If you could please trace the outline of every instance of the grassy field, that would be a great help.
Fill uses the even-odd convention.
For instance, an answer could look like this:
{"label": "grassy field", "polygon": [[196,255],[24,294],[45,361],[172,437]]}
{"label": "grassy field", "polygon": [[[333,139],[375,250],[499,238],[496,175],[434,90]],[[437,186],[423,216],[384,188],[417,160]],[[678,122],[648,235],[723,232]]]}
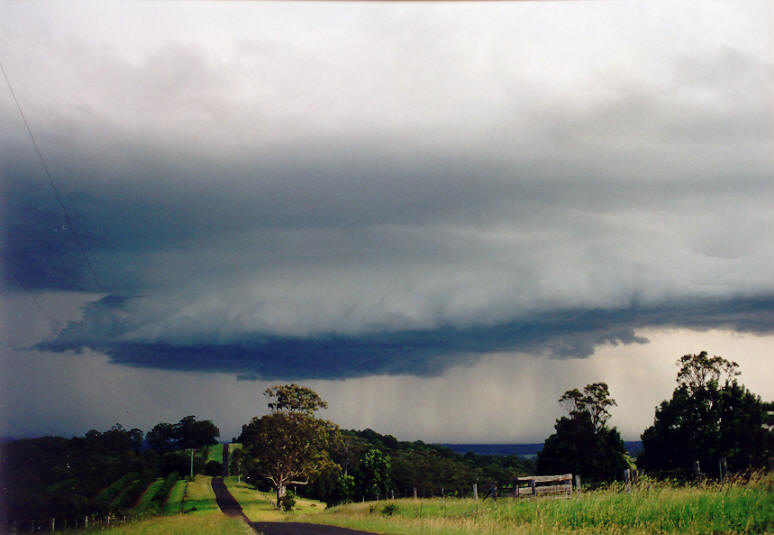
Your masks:
{"label": "grassy field", "polygon": [[145,512],[154,507],[151,500],[159,488],[164,483],[164,479],[157,479],[149,485],[150,486],[146,489],[138,502],[137,506],[134,508],[134,512],[140,513]]}
{"label": "grassy field", "polygon": [[207,457],[203,460],[206,462],[213,460],[218,462],[222,462],[223,448],[223,444],[220,443],[213,446],[210,446],[207,450]]}
{"label": "grassy field", "polygon": [[[216,503],[214,493],[211,487],[211,477],[199,475],[194,481],[179,480],[173,488],[164,507],[165,516],[159,516],[112,527],[108,531],[112,535],[255,535],[254,531],[240,518],[227,517],[221,513]],[[78,535],[89,531],[66,530],[56,532],[64,535]],[[186,514],[180,514],[181,505]],[[164,480],[159,480],[152,485],[160,484]]]}
{"label": "grassy field", "polygon": [[[306,515],[302,520],[356,528],[386,534],[421,535],[525,535],[570,534],[574,535],[615,534],[763,534],[774,532],[774,477],[770,475],[747,484],[735,484],[722,486],[684,487],[644,482],[628,494],[619,488],[589,492],[570,499],[501,499],[496,502],[470,499],[409,499],[344,505],[316,515]],[[387,514],[391,505],[392,515]]]}
{"label": "grassy field", "polygon": [[278,510],[273,506],[273,502],[276,498],[273,493],[267,493],[254,490],[251,486],[243,482],[237,482],[237,478],[230,477],[225,479],[226,486],[234,497],[240,504],[246,516],[252,521],[275,521],[294,520],[296,516],[324,510],[326,505],[319,501],[297,498],[295,509],[294,513],[285,513]]}
{"label": "grassy field", "polygon": [[186,488],[183,503],[183,512],[187,514],[191,513],[200,514],[219,510],[211,484],[212,476],[197,475],[193,481],[189,481]]}
{"label": "grassy field", "polygon": [[[256,533],[239,518],[233,518],[210,511],[208,514],[161,516],[113,527],[105,531],[113,535],[252,535]],[[56,532],[62,535],[81,535],[92,531],[65,530]]]}
{"label": "grassy field", "polygon": [[183,478],[175,484],[163,506],[163,514],[167,515],[180,513],[182,510],[182,505],[185,494],[187,483]]}

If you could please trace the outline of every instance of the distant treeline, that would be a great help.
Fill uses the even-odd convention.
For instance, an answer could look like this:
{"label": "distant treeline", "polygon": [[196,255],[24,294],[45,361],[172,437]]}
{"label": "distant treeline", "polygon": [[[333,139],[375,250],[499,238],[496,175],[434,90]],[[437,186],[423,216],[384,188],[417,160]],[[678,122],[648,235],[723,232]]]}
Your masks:
{"label": "distant treeline", "polygon": [[[474,483],[483,489],[494,483],[500,486],[511,484],[515,476],[534,474],[535,466],[531,460],[515,455],[481,455],[471,452],[460,454],[445,446],[428,444],[421,441],[399,441],[391,435],[382,435],[370,429],[360,431],[342,430],[342,444],[330,452],[332,460],[342,469],[332,467],[321,474],[311,485],[297,489],[302,496],[323,500],[330,504],[354,500],[412,496],[415,490],[418,496],[470,496]],[[249,460],[245,459],[245,468],[251,481],[258,485],[267,485],[260,474],[250,470]]]}
{"label": "distant treeline", "polygon": [[[517,455],[528,458],[534,458],[543,449],[544,443],[539,443],[499,444],[477,443],[445,443],[441,445],[461,454],[471,452],[480,455]],[[642,441],[624,441],[624,443],[627,453],[634,458],[643,450]]]}

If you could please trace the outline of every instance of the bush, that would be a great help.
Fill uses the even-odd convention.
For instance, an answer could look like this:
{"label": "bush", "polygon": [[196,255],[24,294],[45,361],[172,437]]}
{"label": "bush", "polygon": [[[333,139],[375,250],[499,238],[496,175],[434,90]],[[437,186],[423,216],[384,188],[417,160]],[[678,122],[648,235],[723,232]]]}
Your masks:
{"label": "bush", "polygon": [[292,510],[296,503],[296,497],[294,493],[288,490],[285,495],[280,499],[280,505],[282,510],[287,512]]}
{"label": "bush", "polygon": [[397,510],[397,505],[393,503],[392,503],[385,505],[382,509],[381,513],[384,515],[388,516],[392,516]]}

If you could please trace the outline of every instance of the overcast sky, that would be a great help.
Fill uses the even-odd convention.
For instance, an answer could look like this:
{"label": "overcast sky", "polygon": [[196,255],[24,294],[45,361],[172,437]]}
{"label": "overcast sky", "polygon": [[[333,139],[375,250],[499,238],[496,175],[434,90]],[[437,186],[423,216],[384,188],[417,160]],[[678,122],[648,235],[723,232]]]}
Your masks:
{"label": "overcast sky", "polygon": [[704,350],[740,362],[743,383],[766,399],[774,399],[774,68],[771,2],[459,2],[449,3],[205,2],[123,3],[5,2],[0,5],[0,59],[49,170],[50,181],[6,83],[0,90],[2,317],[0,436],[75,435],[116,424],[144,429],[191,414],[213,420],[229,440],[250,417],[266,412],[261,392],[273,383],[295,381],[313,386],[331,403],[325,416],[348,428],[371,428],[408,440],[456,442],[542,442],[562,411],[556,401],[566,389],[606,380],[617,403],[612,422],[632,441],[653,419],[653,407],[672,393],[678,356]]}

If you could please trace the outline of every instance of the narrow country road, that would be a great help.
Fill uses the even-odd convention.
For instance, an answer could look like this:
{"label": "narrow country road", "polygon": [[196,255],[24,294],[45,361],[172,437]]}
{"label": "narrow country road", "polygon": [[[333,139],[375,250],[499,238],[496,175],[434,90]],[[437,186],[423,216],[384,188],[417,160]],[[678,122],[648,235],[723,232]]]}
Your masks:
{"label": "narrow country road", "polygon": [[222,478],[212,478],[212,487],[216,497],[216,501],[223,513],[229,516],[239,516],[258,533],[265,535],[376,535],[376,534],[331,526],[314,524],[283,522],[251,522],[244,514],[241,507],[228,490]]}

